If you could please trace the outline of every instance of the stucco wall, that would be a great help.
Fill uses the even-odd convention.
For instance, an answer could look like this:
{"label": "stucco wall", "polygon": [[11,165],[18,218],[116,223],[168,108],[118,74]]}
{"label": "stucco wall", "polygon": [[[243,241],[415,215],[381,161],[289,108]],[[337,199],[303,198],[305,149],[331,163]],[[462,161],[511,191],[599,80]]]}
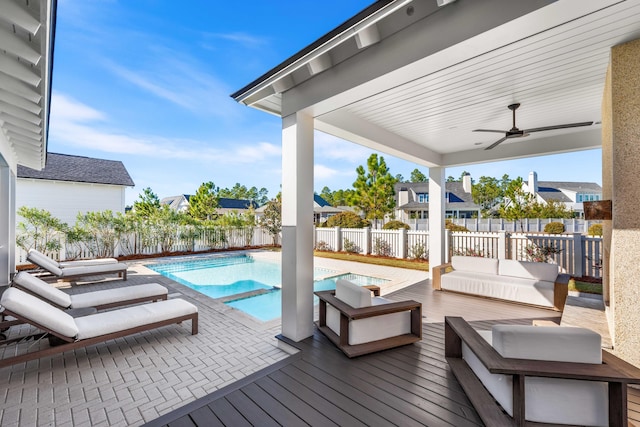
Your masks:
{"label": "stucco wall", "polygon": [[609,255],[608,268],[609,315],[613,325],[612,332],[615,351],[628,361],[640,366],[640,312],[637,305],[640,300],[640,218],[637,214],[640,197],[640,187],[636,183],[640,168],[640,103],[640,39],[612,48],[610,68],[603,103],[603,195],[605,199],[610,197],[613,203],[613,219],[605,228],[605,255]]}
{"label": "stucco wall", "polygon": [[125,204],[125,187],[112,185],[79,183],[17,178],[16,203],[17,208],[22,206],[35,207],[48,210],[56,217],[70,225],[75,224],[78,213],[85,212],[111,210],[115,212],[124,212]]}

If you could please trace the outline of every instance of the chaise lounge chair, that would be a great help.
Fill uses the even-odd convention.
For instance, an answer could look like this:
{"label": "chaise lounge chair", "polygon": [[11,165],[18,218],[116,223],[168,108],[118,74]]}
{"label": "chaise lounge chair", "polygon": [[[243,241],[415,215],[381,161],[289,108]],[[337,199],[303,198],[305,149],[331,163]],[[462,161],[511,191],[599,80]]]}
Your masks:
{"label": "chaise lounge chair", "polygon": [[[69,279],[87,276],[99,275],[115,273],[124,280],[127,280],[127,265],[123,263],[111,262],[97,264],[74,264],[70,266],[61,267],[59,263],[33,250],[30,250],[27,259],[38,266],[60,279]],[[80,263],[83,261],[76,261],[76,263]]]}
{"label": "chaise lounge chair", "polygon": [[93,265],[97,265],[114,264],[118,263],[118,260],[114,258],[108,258],[88,259],[80,260],[64,261],[58,262],[39,251],[35,249],[30,249],[28,252],[28,259],[33,260],[41,260],[48,261],[55,264],[60,268],[79,267]]}
{"label": "chaise lounge chair", "polygon": [[61,343],[60,345],[51,346],[6,358],[0,360],[0,368],[83,347],[172,324],[191,319],[192,336],[198,333],[198,311],[196,306],[181,299],[173,299],[150,304],[137,305],[75,318],[63,311],[35,297],[16,288],[9,288],[2,295],[0,302],[3,308],[3,314],[14,317],[20,321],[37,327]]}
{"label": "chaise lounge chair", "polygon": [[73,309],[93,307],[99,310],[149,301],[167,300],[168,288],[156,283],[152,283],[76,294],[68,294],[54,287],[37,277],[25,272],[20,272],[14,277],[12,286],[16,287],[62,309]]}

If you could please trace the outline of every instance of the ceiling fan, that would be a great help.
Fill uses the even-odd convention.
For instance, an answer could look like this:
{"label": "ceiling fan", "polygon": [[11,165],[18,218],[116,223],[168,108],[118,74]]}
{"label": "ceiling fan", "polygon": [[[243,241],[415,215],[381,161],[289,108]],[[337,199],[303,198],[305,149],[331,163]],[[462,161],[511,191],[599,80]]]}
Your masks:
{"label": "ceiling fan", "polygon": [[501,130],[479,129],[474,130],[474,132],[484,132],[503,133],[506,135],[491,145],[485,148],[486,151],[494,148],[508,139],[524,137],[529,136],[530,133],[544,131],[569,128],[586,126],[590,126],[594,122],[583,122],[550,126],[527,129],[520,130],[520,129],[516,127],[516,110],[520,107],[520,103],[515,103],[508,106],[508,108],[513,112],[513,127],[509,130],[505,131]]}

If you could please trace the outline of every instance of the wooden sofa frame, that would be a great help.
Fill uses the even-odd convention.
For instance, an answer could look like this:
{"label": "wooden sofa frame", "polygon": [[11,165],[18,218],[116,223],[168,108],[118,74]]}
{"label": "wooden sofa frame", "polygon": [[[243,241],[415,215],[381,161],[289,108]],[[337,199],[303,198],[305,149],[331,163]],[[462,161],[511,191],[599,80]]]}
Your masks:
{"label": "wooden sofa frame", "polygon": [[129,335],[173,324],[179,324],[184,321],[191,320],[191,334],[195,336],[198,332],[198,312],[161,321],[147,324],[117,332],[86,339],[74,341],[74,339],[57,333],[43,325],[19,315],[5,308],[3,314],[14,317],[16,324],[29,324],[43,331],[42,335],[50,334],[50,336],[56,337],[58,342],[62,342],[62,344],[48,347],[41,350],[26,353],[8,358],[0,359],[0,368],[37,359],[66,351],[84,347]]}
{"label": "wooden sofa frame", "polygon": [[[320,331],[350,358],[395,347],[417,342],[422,339],[422,307],[421,303],[411,300],[361,308],[354,308],[335,297],[335,290],[314,292],[319,299],[319,319],[316,325]],[[349,345],[349,321],[367,318],[404,311],[411,311],[411,333],[355,345]],[[327,304],[331,305],[340,312],[340,332],[339,336],[326,325]],[[364,286],[372,291],[375,296],[379,296],[379,286]]]}
{"label": "wooden sofa frame", "polygon": [[[554,297],[553,310],[563,312],[568,294],[568,284],[570,279],[570,275],[562,273],[557,276],[554,285]],[[485,298],[492,299],[520,304],[526,304],[522,302],[492,298],[492,297],[473,294],[469,294],[455,291],[443,290],[441,287],[441,276],[447,273],[447,269],[453,269],[451,263],[446,263],[432,268],[432,289],[442,291],[453,292]],[[535,305],[535,306],[540,308],[551,309],[550,307]]]}
{"label": "wooden sofa frame", "polygon": [[[608,382],[609,408],[609,426],[628,426],[627,401],[627,384],[640,384],[640,369],[603,350],[602,355],[603,363],[599,365],[581,363],[561,362],[504,358],[461,317],[445,317],[445,357],[452,371],[484,423],[493,426],[548,426],[549,424],[525,421],[525,378],[528,376]],[[509,375],[513,377],[513,417],[510,417],[494,399],[462,357],[462,344],[463,340],[490,373]]]}

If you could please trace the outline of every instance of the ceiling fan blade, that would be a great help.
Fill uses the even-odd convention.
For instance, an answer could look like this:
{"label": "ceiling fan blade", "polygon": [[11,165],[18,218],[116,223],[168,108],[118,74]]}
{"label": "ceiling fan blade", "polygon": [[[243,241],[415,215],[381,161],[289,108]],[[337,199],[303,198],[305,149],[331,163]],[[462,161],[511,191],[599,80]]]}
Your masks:
{"label": "ceiling fan blade", "polygon": [[501,133],[505,133],[505,131],[503,130],[499,130],[481,129],[475,129],[477,130],[473,130],[473,132],[484,132]]}
{"label": "ceiling fan blade", "polygon": [[489,150],[494,148],[503,142],[508,139],[506,136],[498,140],[491,145],[485,148],[485,150]]}
{"label": "ceiling fan blade", "polygon": [[523,130],[526,133],[545,131],[551,130],[562,129],[577,127],[589,126],[593,124],[593,122],[578,122],[580,123],[575,123],[559,125],[542,127]]}

